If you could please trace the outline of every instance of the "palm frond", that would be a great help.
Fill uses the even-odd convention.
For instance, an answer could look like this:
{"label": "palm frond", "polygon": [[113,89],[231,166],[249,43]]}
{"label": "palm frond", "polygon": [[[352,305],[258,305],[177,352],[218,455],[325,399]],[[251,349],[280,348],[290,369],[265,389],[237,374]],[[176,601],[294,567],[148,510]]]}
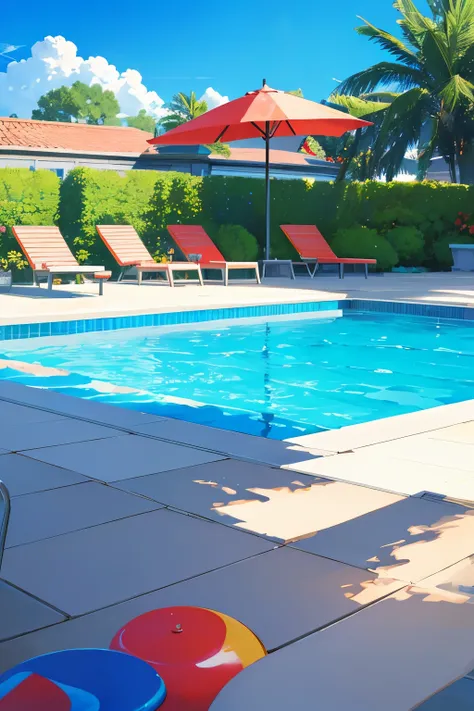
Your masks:
{"label": "palm frond", "polygon": [[474,84],[466,80],[459,75],[455,75],[449,79],[439,93],[439,96],[443,102],[445,109],[449,112],[453,111],[457,106],[457,105],[463,101],[468,104],[474,104]]}
{"label": "palm frond", "polygon": [[410,67],[420,68],[420,63],[417,54],[408,47],[399,39],[387,32],[378,28],[363,18],[359,17],[365,24],[355,29],[359,35],[366,36],[392,55],[398,60]]}
{"label": "palm frond", "polygon": [[433,20],[424,16],[417,8],[412,0],[395,0],[394,4],[394,8],[400,12],[403,18],[397,22],[402,26],[406,26],[409,32],[409,35],[415,37],[422,35],[429,30],[435,30],[437,27],[437,23]]}
{"label": "palm frond", "polygon": [[340,94],[347,94],[358,96],[374,91],[379,87],[396,85],[401,92],[416,87],[422,86],[425,82],[425,78],[422,72],[414,68],[395,63],[387,62],[381,62],[353,75],[341,83],[337,88],[335,93]]}
{"label": "palm frond", "polygon": [[451,57],[454,61],[456,57],[462,56],[474,44],[474,2],[471,0],[456,0],[456,2],[450,2],[444,16],[444,28]]}
{"label": "palm frond", "polygon": [[166,131],[171,130],[181,125],[187,121],[186,117],[183,114],[174,112],[176,113],[170,113],[162,117],[157,123]]}
{"label": "palm frond", "polygon": [[[377,163],[383,163],[386,169],[391,165],[395,175],[400,168],[404,155],[409,148],[416,146],[420,135],[422,126],[430,116],[431,100],[430,94],[426,89],[415,88],[399,96],[386,110],[383,123],[379,131],[373,148],[374,158]],[[389,159],[384,158],[388,153]]]}
{"label": "palm frond", "polygon": [[377,92],[377,91],[361,95],[360,98],[368,101],[381,102],[389,104],[393,102],[393,100],[400,96],[400,92],[381,91]]}
{"label": "palm frond", "polygon": [[427,0],[429,6],[432,12],[435,19],[442,18],[446,10],[449,8],[450,0]]}
{"label": "palm frond", "polygon": [[367,117],[367,116],[384,110],[391,104],[378,101],[369,101],[364,98],[347,95],[334,94],[329,97],[329,101],[344,107],[348,110],[350,114],[359,118]]}

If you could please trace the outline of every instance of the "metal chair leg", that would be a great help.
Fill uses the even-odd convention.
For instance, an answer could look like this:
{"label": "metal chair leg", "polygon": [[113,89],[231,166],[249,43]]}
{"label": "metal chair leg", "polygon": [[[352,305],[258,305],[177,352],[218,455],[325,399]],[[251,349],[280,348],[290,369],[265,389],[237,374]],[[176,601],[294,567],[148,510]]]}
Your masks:
{"label": "metal chair leg", "polygon": [[3,554],[4,550],[10,515],[10,496],[7,488],[0,480],[0,566],[1,568]]}
{"label": "metal chair leg", "polygon": [[365,269],[365,279],[369,278],[368,277],[368,264],[366,264],[364,265]]}
{"label": "metal chair leg", "polygon": [[53,275],[50,271],[48,274],[47,286],[48,290],[52,290],[53,286]]}

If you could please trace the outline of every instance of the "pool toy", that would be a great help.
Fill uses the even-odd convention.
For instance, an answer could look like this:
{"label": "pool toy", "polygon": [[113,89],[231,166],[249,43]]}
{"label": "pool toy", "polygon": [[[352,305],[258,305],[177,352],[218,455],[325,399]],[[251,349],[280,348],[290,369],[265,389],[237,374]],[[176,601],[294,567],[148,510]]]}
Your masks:
{"label": "pool toy", "polygon": [[132,620],[119,630],[112,641],[111,648],[129,653],[147,661],[163,678],[167,691],[167,697],[162,711],[208,711],[211,703],[226,683],[246,667],[266,655],[264,646],[252,631],[240,622],[222,613],[200,607],[169,607],[148,612]]}
{"label": "pool toy", "polygon": [[[153,668],[140,659],[120,652],[103,649],[72,649],[52,653],[33,658],[20,664],[0,677],[0,711],[156,711],[164,701],[166,693],[163,681]],[[34,703],[20,703],[22,699],[34,699]],[[14,705],[16,697],[21,700]],[[5,692],[2,699],[2,688]]]}

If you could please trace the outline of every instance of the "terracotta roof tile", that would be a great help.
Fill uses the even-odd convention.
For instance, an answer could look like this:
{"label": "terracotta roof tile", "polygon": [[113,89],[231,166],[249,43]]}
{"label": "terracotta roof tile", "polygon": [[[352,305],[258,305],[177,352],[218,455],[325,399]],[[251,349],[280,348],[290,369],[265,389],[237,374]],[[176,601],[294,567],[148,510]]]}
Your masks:
{"label": "terracotta roof tile", "polygon": [[[237,161],[259,163],[265,163],[265,148],[233,148],[230,143],[230,156],[228,157],[218,154],[212,154],[212,159]],[[308,155],[298,152],[278,150],[270,150],[270,164],[282,164],[307,166],[311,164],[308,160]]]}
{"label": "terracotta roof tile", "polygon": [[86,125],[88,124],[50,122],[0,117],[0,148],[11,146],[48,150],[58,150],[74,152],[99,153],[140,154],[147,149],[147,140],[153,135],[135,128]]}

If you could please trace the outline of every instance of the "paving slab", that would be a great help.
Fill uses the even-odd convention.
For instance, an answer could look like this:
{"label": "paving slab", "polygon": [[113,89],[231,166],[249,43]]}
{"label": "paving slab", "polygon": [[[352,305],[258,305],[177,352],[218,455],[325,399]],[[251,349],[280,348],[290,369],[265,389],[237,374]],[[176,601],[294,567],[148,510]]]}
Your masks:
{"label": "paving slab", "polygon": [[53,411],[60,414],[127,429],[131,426],[153,422],[163,419],[154,415],[117,406],[71,396],[45,389],[29,387],[12,381],[0,380],[0,398],[35,407]]}
{"label": "paving slab", "polygon": [[313,536],[291,544],[300,549],[374,571],[381,576],[386,576],[411,582],[417,582],[471,555],[474,549],[474,509],[443,502],[438,502],[417,498],[408,498],[320,532]]}
{"label": "paving slab", "polygon": [[70,615],[77,615],[92,611],[218,568],[273,548],[271,544],[257,537],[185,515],[163,509],[5,550],[1,575],[8,581]]}
{"label": "paving slab", "polygon": [[468,501],[474,501],[474,478],[470,472],[449,466],[443,466],[398,458],[393,455],[372,452],[373,448],[369,447],[354,452],[308,461],[285,467],[294,471],[359,484],[405,495],[418,496],[428,492],[453,499]]}
{"label": "paving slab", "polygon": [[11,515],[6,542],[7,548],[37,541],[70,532],[162,508],[160,504],[95,482],[89,482],[47,491],[29,494],[13,498],[11,508]]}
{"label": "paving slab", "polygon": [[415,708],[419,711],[472,711],[474,704],[474,680],[467,678],[459,680],[445,689],[439,692],[433,697]]}
{"label": "paving slab", "polygon": [[287,442],[267,439],[259,437],[167,418],[160,422],[134,427],[135,432],[152,436],[166,440],[188,444],[203,448],[230,456],[234,456],[251,461],[277,466],[311,460],[331,453],[311,450]]}
{"label": "paving slab", "polygon": [[[0,641],[28,633],[61,622],[66,619],[63,615],[23,592],[0,580]],[[3,666],[7,668],[11,666],[9,656],[3,650],[3,644],[0,648],[0,657]]]}
{"label": "paving slab", "polygon": [[327,628],[270,655],[247,668],[227,684],[212,705],[210,711],[260,711],[265,708],[274,711],[306,711],[310,708],[320,708],[326,711],[381,711],[407,711],[469,670],[473,657],[474,616],[470,605],[455,603],[421,588],[407,588]]}
{"label": "paving slab", "polygon": [[292,438],[287,441],[304,447],[327,450],[334,452],[344,452],[375,444],[397,440],[406,437],[474,420],[474,399],[463,402],[450,404],[426,410],[344,427],[339,430],[333,430]]}
{"label": "paving slab", "polygon": [[[67,622],[56,628],[25,636],[4,646],[3,656],[8,659],[10,665],[18,663],[29,657],[69,647],[107,646],[118,629],[136,616],[161,607],[187,605],[207,607],[221,612],[241,621],[254,631],[269,651],[274,649],[350,614],[402,587],[401,582],[378,579],[369,573],[322,558],[286,548],[280,548],[224,568]],[[0,661],[0,673],[5,670]]]}
{"label": "paving slab", "polygon": [[57,413],[52,413],[36,408],[21,405],[2,400],[0,400],[0,425],[2,428],[6,425],[26,425],[31,423],[44,422],[50,422],[58,419]]}
{"label": "paving slab", "polygon": [[404,460],[442,467],[453,468],[474,474],[474,444],[435,439],[428,434],[422,434],[395,441],[371,446],[364,450],[378,457],[393,456],[400,460]]}
{"label": "paving slab", "polygon": [[117,484],[120,488],[141,494],[170,506],[283,542],[288,542],[338,524],[400,500],[397,496],[347,484],[311,477],[238,460],[225,460],[195,467],[128,480]]}
{"label": "paving slab", "polygon": [[461,596],[464,602],[474,603],[474,555],[473,555],[431,576],[424,579],[421,584],[425,587],[432,587],[442,591],[446,594],[450,593],[456,596]]}
{"label": "paving slab", "polygon": [[49,447],[74,442],[84,442],[88,440],[97,440],[107,438],[113,438],[123,433],[110,427],[106,427],[70,418],[64,418],[51,421],[34,422],[31,426],[21,427],[16,424],[3,424],[0,429],[0,446],[12,452],[33,450],[39,447]]}
{"label": "paving slab", "polygon": [[108,482],[132,478],[218,460],[224,457],[213,453],[133,435],[122,435],[113,439],[106,439],[28,451],[28,456],[53,465],[73,468],[76,472],[98,480]]}
{"label": "paving slab", "polygon": [[464,423],[441,429],[429,433],[430,438],[439,440],[469,444],[474,444],[474,421]]}
{"label": "paving slab", "polygon": [[52,466],[20,454],[6,454],[0,461],[0,478],[7,486],[12,497],[76,484],[89,480],[85,477],[70,470]]}

